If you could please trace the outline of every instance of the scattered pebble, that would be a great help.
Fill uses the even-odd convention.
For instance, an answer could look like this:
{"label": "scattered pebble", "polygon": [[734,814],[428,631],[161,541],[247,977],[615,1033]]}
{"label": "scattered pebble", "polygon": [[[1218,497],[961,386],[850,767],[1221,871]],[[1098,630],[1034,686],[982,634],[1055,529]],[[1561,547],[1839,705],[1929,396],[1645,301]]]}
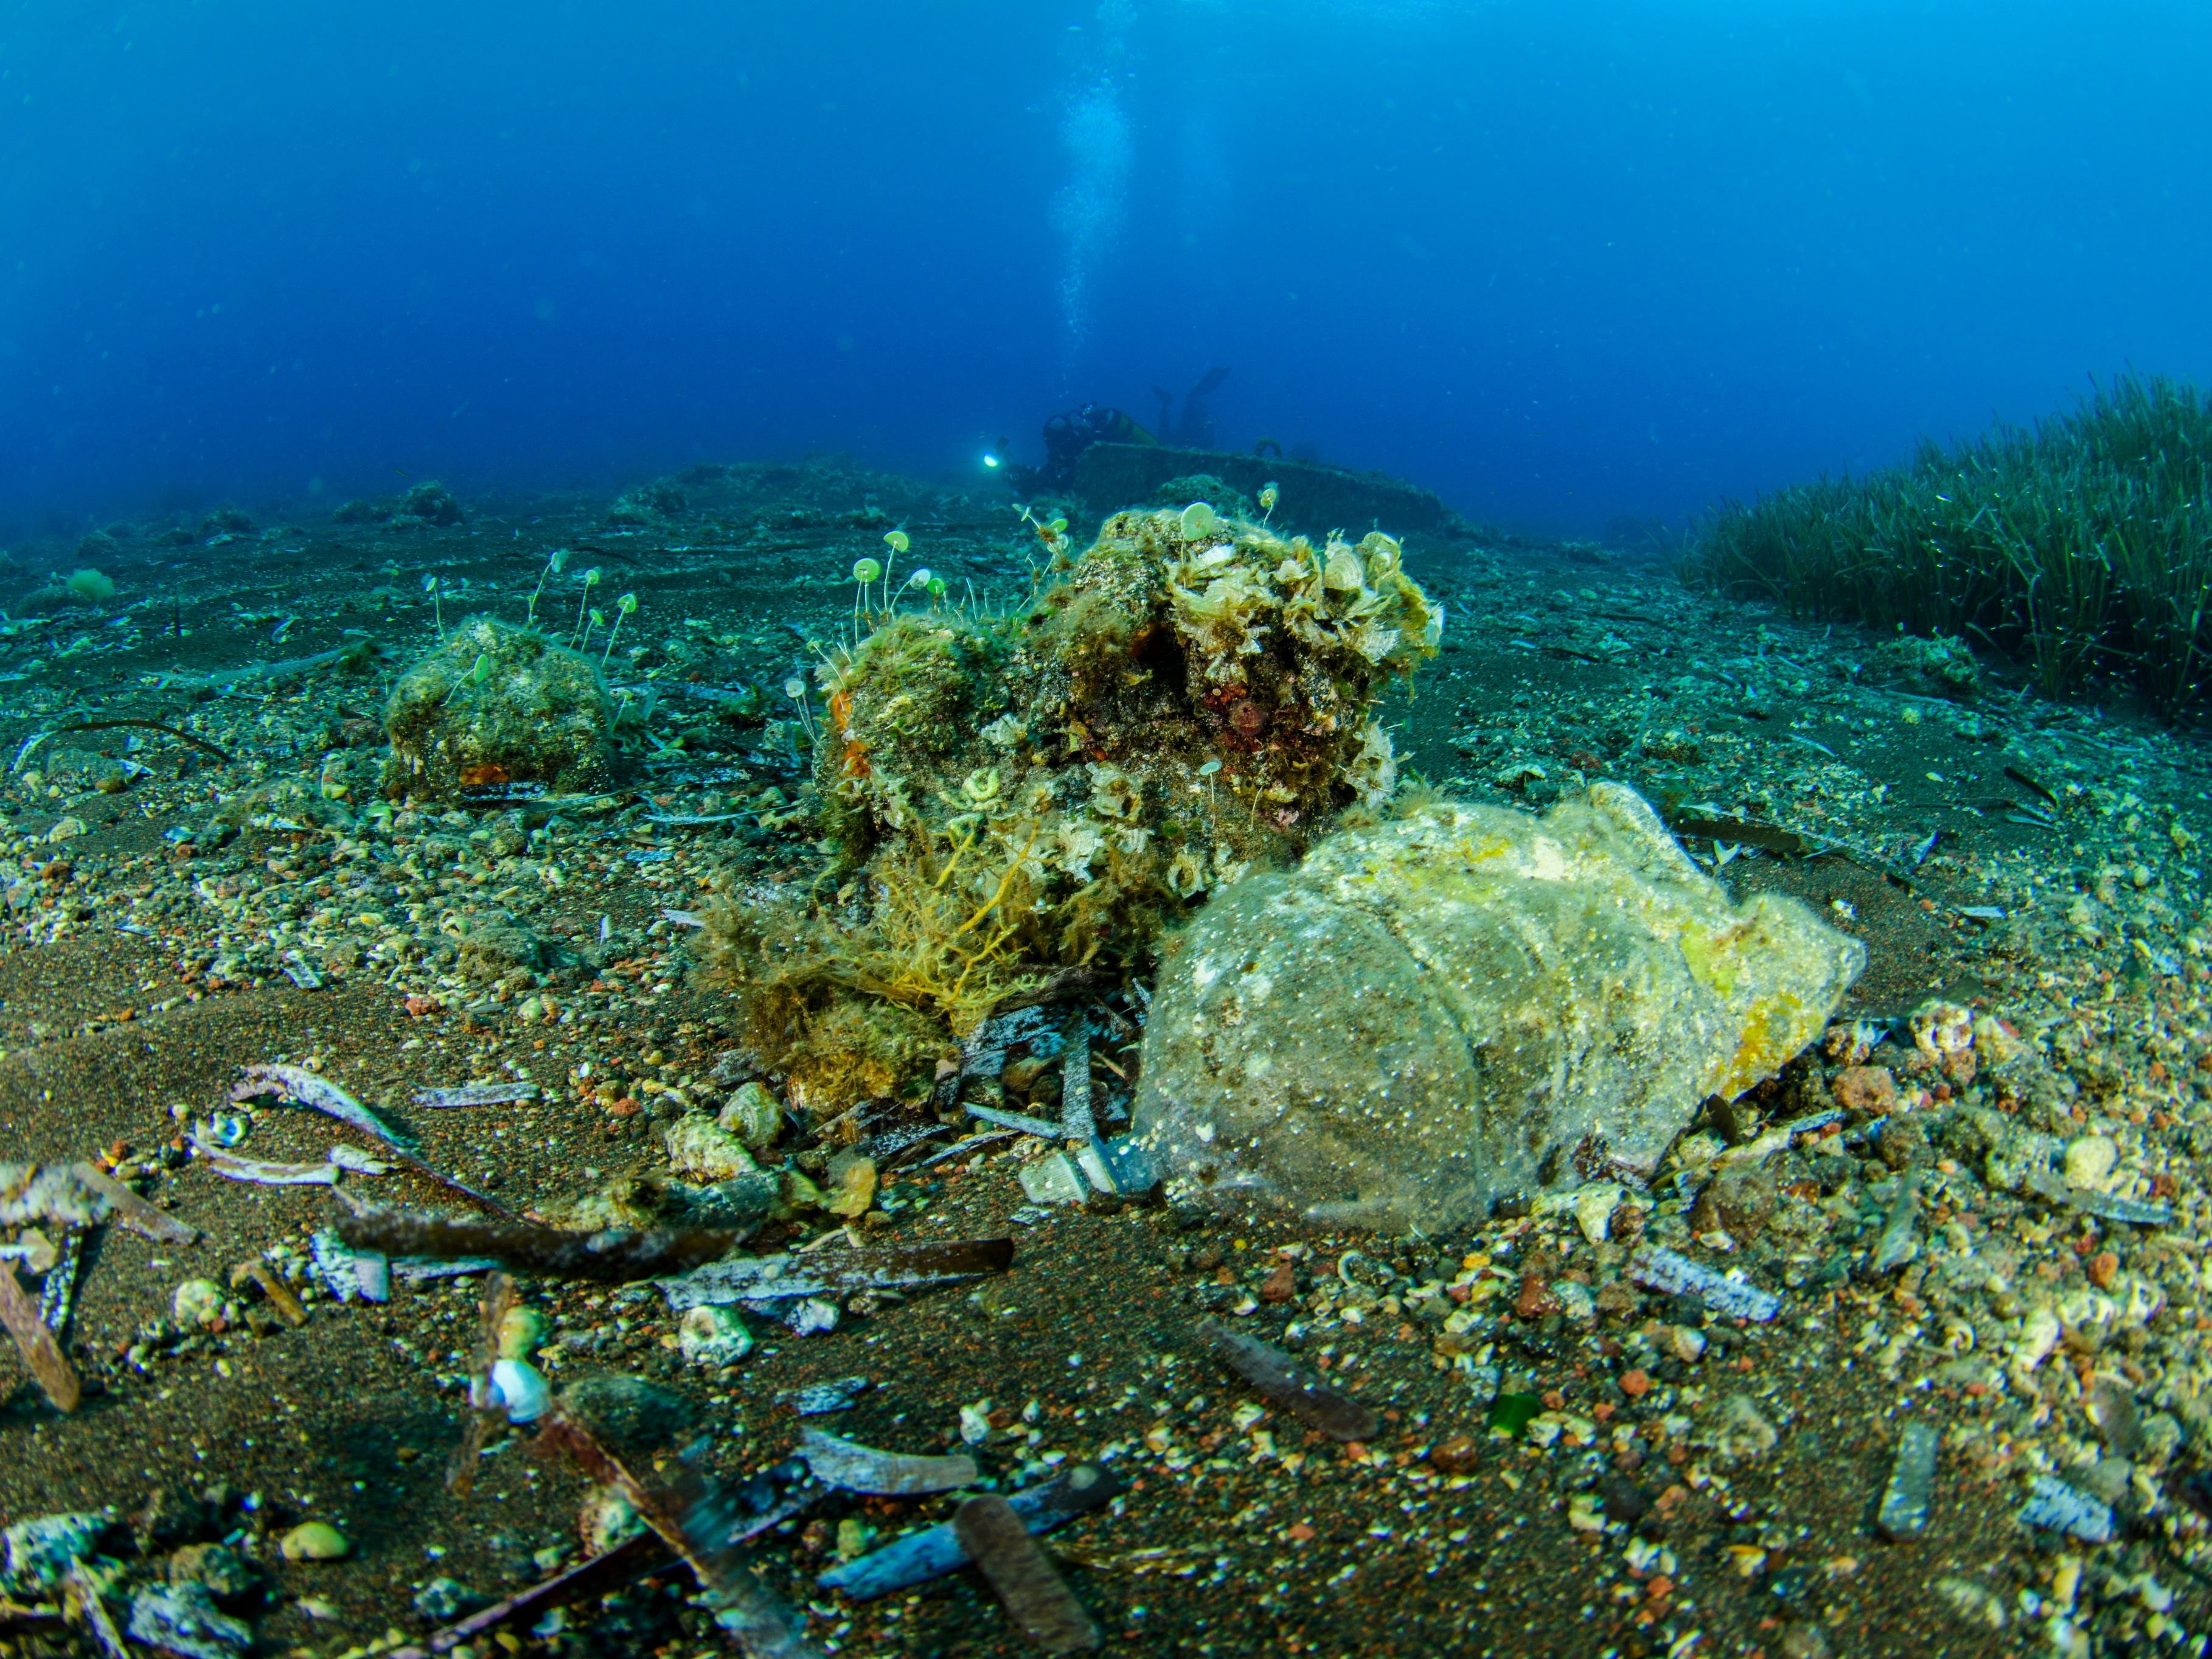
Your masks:
{"label": "scattered pebble", "polygon": [[338,1561],[350,1554],[351,1544],[334,1526],[321,1521],[309,1521],[295,1527],[280,1540],[280,1552],[286,1559],[293,1561]]}

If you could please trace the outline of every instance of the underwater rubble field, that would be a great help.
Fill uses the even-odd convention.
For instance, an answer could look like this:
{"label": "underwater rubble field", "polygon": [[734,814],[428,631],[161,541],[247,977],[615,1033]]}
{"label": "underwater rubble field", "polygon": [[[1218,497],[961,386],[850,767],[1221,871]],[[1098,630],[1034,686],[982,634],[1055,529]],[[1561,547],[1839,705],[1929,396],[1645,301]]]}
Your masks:
{"label": "underwater rubble field", "polygon": [[[1407,542],[1405,569],[1449,610],[1440,655],[1386,705],[1404,770],[1459,798],[1540,807],[1603,778],[1638,789],[1731,890],[1791,894],[1867,944],[1868,968],[1825,1040],[1772,1081],[1689,1125],[1652,1184],[1608,1206],[1521,1202],[1449,1237],[1378,1237],[1146,1203],[1035,1204],[1019,1178],[1048,1144],[1009,1133],[939,1157],[981,1121],[901,1145],[865,1213],[799,1212],[748,1243],[805,1272],[851,1254],[1010,1237],[1006,1270],[746,1306],[749,1352],[689,1358],[659,1288],[522,1275],[537,1363],[556,1389],[592,1370],[632,1373],[690,1402],[713,1476],[784,1480],[807,1430],[898,1454],[973,1457],[972,1490],[1026,1491],[1091,1465],[1118,1494],[1042,1540],[1108,1650],[1150,1654],[1808,1656],[2203,1651],[2212,1624],[2208,1372],[2212,932],[2203,909],[2212,773],[2202,740],[2118,704],[2047,701],[2022,671],[1960,646],[1790,621],[1590,546],[1514,544],[1475,533]],[[0,1522],[9,1532],[0,1655],[123,1652],[149,1588],[198,1583],[238,1625],[190,1638],[211,1653],[696,1654],[729,1650],[690,1567],[664,1549],[439,1646],[433,1634],[581,1563],[585,1474],[502,1424],[453,1492],[489,1274],[393,1275],[381,1304],[315,1263],[345,1194],[379,1204],[450,1208],[454,1182],[517,1213],[553,1210],[664,1165],[663,1128],[753,1084],[726,993],[695,976],[691,914],[732,884],[808,886],[820,872],[805,738],[782,689],[854,608],[851,567],[896,526],[954,595],[1020,604],[1042,560],[1031,529],[1001,501],[818,462],[709,469],[621,500],[465,501],[460,512],[120,527],[99,561],[116,591],[17,602],[0,632],[1,1159],[94,1168],[148,1200],[76,1231],[24,1214],[0,1230],[21,1302],[74,1289],[58,1346],[83,1395],[66,1413],[0,1348]],[[561,633],[596,607],[629,754],[611,787],[547,806],[488,794],[451,809],[380,802],[384,704],[398,674],[471,616],[519,622]],[[816,1581],[952,1516],[957,1499],[900,1462],[872,1496],[824,1479],[754,1541],[749,1571],[798,1609],[822,1652],[976,1656],[1030,1651],[986,1580],[967,1566],[862,1601]],[[1286,1352],[1321,1387],[1296,1410],[1229,1364],[1216,1326]],[[1125,1102],[1143,1000],[1107,988],[1093,1085]],[[302,1100],[320,1078],[411,1136],[412,1156]],[[104,1510],[97,1546],[40,1555],[39,1516]],[[819,1176],[840,1144],[789,1118],[773,1155]],[[475,1085],[488,1104],[418,1103]],[[246,1066],[298,1067],[257,1091]]]}

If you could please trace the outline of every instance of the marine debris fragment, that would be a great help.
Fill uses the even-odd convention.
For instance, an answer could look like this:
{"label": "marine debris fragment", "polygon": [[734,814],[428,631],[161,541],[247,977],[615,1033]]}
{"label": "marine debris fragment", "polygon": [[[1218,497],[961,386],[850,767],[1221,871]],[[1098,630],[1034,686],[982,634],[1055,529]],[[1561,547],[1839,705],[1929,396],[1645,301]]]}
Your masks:
{"label": "marine debris fragment", "polygon": [[619,1283],[679,1273],[717,1261],[744,1240],[742,1232],[711,1230],[565,1231],[518,1219],[440,1216],[365,1204],[332,1220],[337,1237],[352,1249],[375,1251],[388,1257],[488,1259],[517,1273]]}
{"label": "marine debris fragment", "polygon": [[1229,1366],[1270,1401],[1301,1422],[1341,1443],[1370,1440],[1382,1422],[1374,1410],[1316,1378],[1298,1366],[1290,1355],[1271,1344],[1232,1330],[1214,1320],[1206,1320],[1196,1328]]}
{"label": "marine debris fragment", "polygon": [[2061,1204],[2100,1218],[2148,1227],[2164,1227],[2172,1224],[2172,1206],[2160,1201],[2138,1200],[2069,1183],[2047,1168],[2028,1170],[2024,1182],[2025,1188],[2050,1202]]}
{"label": "marine debris fragment", "polygon": [[2053,1475],[2036,1475],[2028,1501],[2020,1511],[2019,1520],[2028,1527],[2064,1532],[2091,1544],[2104,1544],[2113,1537],[2113,1516],[2110,1507]]}
{"label": "marine debris fragment", "polygon": [[1875,1524],[1893,1540],[1901,1540],[1920,1534],[1929,1523],[1940,1436],[1934,1424],[1917,1419],[1906,1424],[1900,1436],[1893,1467],[1878,1507]]}
{"label": "marine debris fragment", "polygon": [[131,1640],[191,1659],[232,1659],[251,1647],[253,1638],[251,1626],[216,1607],[206,1586],[197,1582],[144,1585],[133,1593],[127,1627]]}
{"label": "marine debris fragment", "polygon": [[387,1256],[374,1249],[357,1251],[343,1242],[335,1231],[325,1228],[310,1236],[310,1255],[328,1291],[343,1304],[359,1298],[378,1303],[387,1300],[390,1273]]}
{"label": "marine debris fragment", "polygon": [[852,1408],[859,1395],[871,1387],[870,1378],[857,1376],[780,1390],[775,1397],[777,1405],[789,1407],[799,1416],[830,1414]]}
{"label": "marine debris fragment", "polygon": [[975,1459],[964,1454],[921,1456],[884,1451],[808,1426],[804,1428],[797,1454],[820,1480],[855,1492],[882,1496],[911,1496],[971,1486],[979,1477]]}
{"label": "marine debris fragment", "polygon": [[1000,1237],[872,1249],[832,1256],[810,1254],[726,1259],[660,1281],[670,1309],[680,1311],[704,1304],[769,1303],[793,1298],[840,1295],[856,1291],[911,1288],[1005,1272],[1013,1261],[1012,1239]]}
{"label": "marine debris fragment", "polygon": [[1538,817],[1510,808],[1434,802],[1370,829],[1342,830],[1315,847],[1295,872],[1254,874],[1216,897],[1188,930],[1157,986],[1134,1109],[1134,1136],[1165,1164],[1170,1196],[1218,1208],[1259,1202],[1328,1222],[1431,1230],[1466,1224],[1503,1197],[1571,1182],[1590,1161],[1648,1174],[1708,1097],[1734,1099],[1770,1077],[1816,1037],[1865,963],[1865,947],[1792,900],[1761,892],[1740,903],[1689,860],[1641,796],[1603,781]]}
{"label": "marine debris fragment", "polygon": [[1901,1182],[1888,1210],[1869,1267],[1870,1272],[1885,1274],[1907,1264],[1920,1253],[1920,1243],[1917,1231],[1920,1197],[1920,1183],[1917,1176],[1907,1176]]}
{"label": "marine debris fragment", "polygon": [[1101,1633],[1046,1554],[1004,1497],[991,1492],[966,1499],[956,1512],[951,1524],[962,1544],[991,1585],[1012,1621],[1030,1642],[1051,1654],[1090,1650],[1098,1645]]}
{"label": "marine debris fragment", "polygon": [[[949,1522],[905,1535],[890,1545],[829,1570],[816,1581],[823,1589],[834,1589],[857,1601],[878,1598],[956,1570],[968,1559],[967,1549]],[[1107,1468],[1091,1462],[1073,1463],[1048,1481],[1012,1493],[1006,1501],[1030,1533],[1043,1534],[1103,1507],[1127,1489]]]}
{"label": "marine debris fragment", "polygon": [[17,1277],[13,1261],[0,1261],[0,1324],[4,1324],[28,1369],[55,1407],[64,1413],[74,1412],[82,1401],[82,1385],[39,1313],[37,1304],[26,1294]]}
{"label": "marine debris fragment", "polygon": [[1627,1275],[1639,1285],[1674,1295],[1692,1294],[1702,1298],[1707,1308],[1723,1316],[1763,1322],[1771,1322],[1780,1312],[1783,1299],[1775,1293],[1699,1265],[1674,1251],[1659,1246],[1646,1246],[1637,1252],[1627,1266]]}

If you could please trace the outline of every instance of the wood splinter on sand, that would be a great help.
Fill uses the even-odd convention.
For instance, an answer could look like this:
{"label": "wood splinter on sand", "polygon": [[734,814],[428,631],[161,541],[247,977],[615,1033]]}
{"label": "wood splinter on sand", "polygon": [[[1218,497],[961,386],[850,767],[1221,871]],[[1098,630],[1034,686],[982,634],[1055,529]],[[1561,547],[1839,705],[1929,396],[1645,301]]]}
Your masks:
{"label": "wood splinter on sand", "polygon": [[56,1408],[64,1413],[74,1412],[81,1402],[82,1389],[78,1379],[17,1279],[12,1261],[0,1261],[0,1324],[4,1324],[21,1352],[27,1365]]}
{"label": "wood splinter on sand", "polygon": [[1200,1322],[1197,1332],[1212,1344],[1226,1364],[1270,1401],[1301,1422],[1340,1442],[1347,1443],[1367,1441],[1377,1431],[1381,1422],[1372,1409],[1304,1372],[1284,1351],[1208,1319]]}
{"label": "wood splinter on sand", "polygon": [[960,1542],[990,1583],[1009,1616],[1025,1637],[1048,1654],[1088,1651],[1099,1646],[1099,1631],[1042,1547],[1004,1497],[993,1493],[968,1498],[956,1510],[952,1524]]}

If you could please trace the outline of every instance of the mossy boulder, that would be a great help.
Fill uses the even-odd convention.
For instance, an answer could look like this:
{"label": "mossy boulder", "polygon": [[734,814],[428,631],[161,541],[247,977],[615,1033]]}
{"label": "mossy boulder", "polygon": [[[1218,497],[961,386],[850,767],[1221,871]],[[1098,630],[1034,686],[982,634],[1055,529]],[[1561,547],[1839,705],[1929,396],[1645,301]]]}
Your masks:
{"label": "mossy boulder", "polygon": [[538,782],[554,793],[586,793],[607,786],[614,767],[613,708],[596,663],[536,632],[489,617],[476,617],[457,627],[439,647],[403,674],[387,702],[384,720],[392,747],[383,784],[387,796],[447,799],[466,788]]}
{"label": "mossy boulder", "polygon": [[1887,644],[1884,652],[1902,683],[1926,694],[1961,701],[1972,698],[1979,689],[1979,665],[1964,639],[1938,632],[1929,637],[1905,635]]}
{"label": "mossy boulder", "polygon": [[682,514],[687,505],[685,495],[674,480],[663,478],[639,486],[617,497],[608,513],[609,522],[619,525],[647,526],[665,523]]}
{"label": "mossy boulder", "polygon": [[392,519],[395,524],[413,524],[450,528],[461,523],[463,515],[457,499],[449,489],[434,479],[415,483],[398,503]]}
{"label": "mossy boulder", "polygon": [[828,725],[814,754],[814,772],[829,827],[854,865],[863,861],[885,833],[900,833],[931,805],[911,799],[915,787],[928,787],[973,748],[979,731],[1005,707],[1004,665],[1010,645],[1005,629],[955,616],[927,612],[892,617],[861,641],[849,667],[828,690]]}
{"label": "mossy boulder", "polygon": [[1149,966],[1155,941],[1188,910],[1249,870],[1291,860],[1349,807],[1375,808],[1395,787],[1395,756],[1374,709],[1386,684],[1436,653],[1443,615],[1401,568],[1400,544],[1378,532],[1353,543],[1282,537],[1198,501],[1175,510],[1116,514],[1033,605],[1006,617],[945,609],[877,615],[872,632],[818,671],[824,701],[813,771],[846,896],[836,910],[763,906],[753,896],[710,909],[705,938],[715,972],[742,995],[754,1050],[817,1113],[870,1097],[910,1097],[949,1046],[1010,997],[1041,995],[1067,972]]}
{"label": "mossy boulder", "polygon": [[[816,776],[850,862],[861,862],[884,844],[917,835],[954,846],[975,830],[978,848],[1012,857],[1020,848],[1079,886],[1114,853],[1186,865],[1176,884],[1189,897],[1224,869],[1301,849],[1315,829],[1347,805],[1387,799],[1396,781],[1391,740],[1372,713],[1385,682],[1435,653],[1443,615],[1403,572],[1399,544],[1380,532],[1320,546],[1224,516],[1202,501],[1177,511],[1115,514],[1091,548],[1024,613],[998,620],[934,612],[889,617],[851,655],[821,670],[829,712],[817,753]],[[988,858],[964,884],[985,894]]]}

